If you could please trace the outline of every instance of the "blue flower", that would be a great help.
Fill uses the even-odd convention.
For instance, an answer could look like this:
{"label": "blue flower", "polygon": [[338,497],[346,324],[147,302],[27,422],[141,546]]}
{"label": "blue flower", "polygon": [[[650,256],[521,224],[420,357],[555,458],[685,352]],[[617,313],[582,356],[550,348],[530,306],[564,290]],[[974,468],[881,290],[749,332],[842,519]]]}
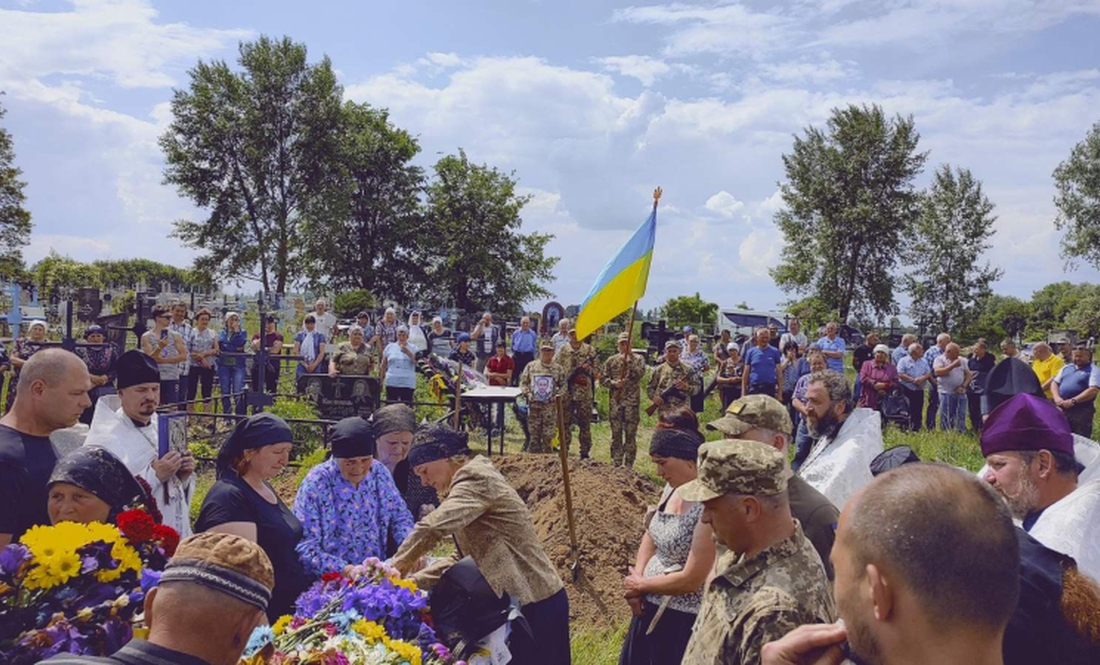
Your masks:
{"label": "blue flower", "polygon": [[151,589],[159,585],[162,572],[154,571],[144,567],[141,574],[141,590],[147,595]]}
{"label": "blue flower", "polygon": [[255,653],[274,641],[275,636],[273,631],[270,626],[264,625],[255,628],[252,633],[246,646],[243,656],[245,658],[251,657]]}
{"label": "blue flower", "polygon": [[13,578],[18,572],[22,565],[31,559],[31,554],[28,548],[21,544],[9,544],[0,551],[0,573],[9,578]]}

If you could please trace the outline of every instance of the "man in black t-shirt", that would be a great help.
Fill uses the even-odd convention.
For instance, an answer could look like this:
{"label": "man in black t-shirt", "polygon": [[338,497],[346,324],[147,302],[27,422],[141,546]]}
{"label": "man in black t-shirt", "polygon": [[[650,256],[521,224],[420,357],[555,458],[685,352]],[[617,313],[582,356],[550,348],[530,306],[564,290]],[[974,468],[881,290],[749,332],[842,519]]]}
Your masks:
{"label": "man in black t-shirt", "polygon": [[853,353],[853,366],[855,370],[856,376],[853,392],[853,399],[858,401],[862,390],[862,386],[859,377],[860,372],[864,362],[872,360],[874,356],[873,349],[878,344],[879,340],[877,333],[871,332],[866,337],[864,343],[856,348]]}
{"label": "man in black t-shirt", "polygon": [[23,366],[19,380],[17,395],[11,409],[0,421],[0,540],[0,548],[17,540],[30,526],[50,524],[47,509],[47,483],[58,457],[49,439],[50,432],[76,425],[81,414],[91,403],[87,393],[92,387],[86,365],[77,355],[59,348],[47,348],[35,354]]}

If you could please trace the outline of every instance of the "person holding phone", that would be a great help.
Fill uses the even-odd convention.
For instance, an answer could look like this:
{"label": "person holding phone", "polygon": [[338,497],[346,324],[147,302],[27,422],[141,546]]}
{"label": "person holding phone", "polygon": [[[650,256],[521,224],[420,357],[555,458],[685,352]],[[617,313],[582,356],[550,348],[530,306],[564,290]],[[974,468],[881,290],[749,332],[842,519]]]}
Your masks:
{"label": "person holding phone", "polygon": [[160,450],[157,407],[160,403],[160,392],[163,382],[159,366],[149,355],[136,350],[123,353],[118,362],[117,395],[105,395],[97,402],[94,416],[84,446],[103,448],[122,461],[133,475],[147,482],[165,524],[176,530],[183,539],[191,535],[190,506],[195,484],[195,463],[190,451],[170,450],[162,454]]}
{"label": "person holding phone", "polygon": [[160,379],[160,404],[175,404],[180,401],[179,382],[183,367],[188,358],[186,346],[181,335],[170,329],[171,313],[169,308],[158,305],[153,308],[154,328],[141,336],[142,351],[157,363]]}

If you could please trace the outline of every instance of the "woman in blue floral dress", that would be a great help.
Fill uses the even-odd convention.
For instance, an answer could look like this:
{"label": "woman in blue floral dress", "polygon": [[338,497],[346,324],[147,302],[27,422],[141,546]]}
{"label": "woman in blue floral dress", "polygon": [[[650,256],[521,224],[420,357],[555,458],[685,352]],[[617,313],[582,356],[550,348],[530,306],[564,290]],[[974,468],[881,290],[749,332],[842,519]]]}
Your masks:
{"label": "woman in blue floral dress", "polygon": [[313,575],[343,571],[349,567],[361,564],[368,557],[387,558],[389,542],[400,543],[413,531],[414,521],[387,468],[373,458],[375,440],[370,423],[359,417],[350,417],[339,421],[332,430],[331,441],[332,458],[311,469],[298,490],[293,510],[302,525],[303,536],[296,549],[307,572]]}

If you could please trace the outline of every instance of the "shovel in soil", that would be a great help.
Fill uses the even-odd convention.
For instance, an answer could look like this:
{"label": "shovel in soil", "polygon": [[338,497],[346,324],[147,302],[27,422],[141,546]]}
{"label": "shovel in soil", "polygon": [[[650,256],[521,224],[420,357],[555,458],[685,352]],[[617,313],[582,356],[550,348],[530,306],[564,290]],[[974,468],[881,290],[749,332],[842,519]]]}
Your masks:
{"label": "shovel in soil", "polygon": [[568,451],[566,446],[563,398],[560,394],[556,399],[559,451],[562,467],[567,519],[570,541],[570,551],[571,563],[569,567],[573,583],[577,582],[581,571],[578,553],[578,544],[575,527],[568,462]]}

